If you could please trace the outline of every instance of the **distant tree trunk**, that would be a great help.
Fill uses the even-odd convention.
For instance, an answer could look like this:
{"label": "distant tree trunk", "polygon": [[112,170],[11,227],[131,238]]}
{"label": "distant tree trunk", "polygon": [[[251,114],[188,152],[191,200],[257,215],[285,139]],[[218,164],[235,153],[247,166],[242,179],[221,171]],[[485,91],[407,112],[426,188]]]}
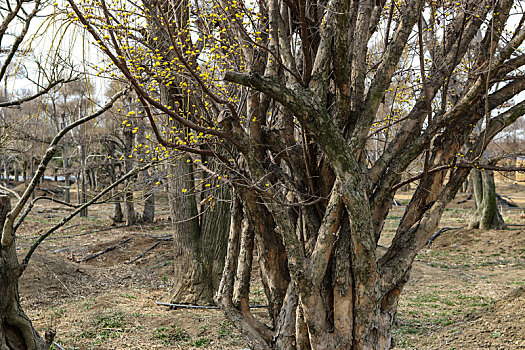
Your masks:
{"label": "distant tree trunk", "polygon": [[3,162],[4,166],[3,167],[4,173],[3,177],[5,181],[5,185],[8,186],[9,184],[9,164],[7,160],[7,159]]}
{"label": "distant tree trunk", "polygon": [[[62,151],[63,171],[64,177],[65,197],[65,201],[69,204],[71,200],[70,195],[70,176],[68,170],[68,159],[66,154],[67,148],[65,144],[65,142],[62,147]],[[24,168],[24,172],[25,172],[25,166]],[[25,178],[25,174],[24,173],[24,178]],[[24,180],[25,183],[25,179]]]}
{"label": "distant tree trunk", "polygon": [[[0,246],[0,349],[4,350],[19,349],[33,349],[37,350],[48,349],[50,344],[46,344],[34,328],[30,320],[26,315],[21,307],[18,289],[18,281],[21,274],[21,269],[16,252],[16,241],[12,240],[10,244]],[[5,195],[0,195],[0,228],[3,228],[7,213],[11,210],[11,206],[9,197]]]}
{"label": "distant tree trunk", "polygon": [[[108,142],[107,147],[108,148],[109,162],[108,171],[111,183],[114,183],[117,179],[117,174],[115,162],[114,158],[115,146],[114,142]],[[121,196],[119,195],[113,198],[114,202],[114,212],[111,218],[114,223],[123,223],[123,214],[121,204]],[[111,191],[112,198],[118,191],[118,187]]]}
{"label": "distant tree trunk", "polygon": [[[145,201],[142,216],[142,221],[146,223],[154,223],[155,205],[155,187],[153,178],[148,170],[139,174],[141,181],[139,182],[144,183],[144,188],[147,189],[143,191]],[[137,142],[139,145],[144,144],[146,140],[145,135],[145,131],[147,127],[146,121],[141,120],[137,120],[139,129],[137,135]]]}
{"label": "distant tree trunk", "polygon": [[23,179],[23,183],[25,184],[27,180],[27,162],[28,161],[24,160],[23,165],[23,169],[22,173]]}
{"label": "distant tree trunk", "polygon": [[93,189],[94,191],[98,190],[98,178],[99,170],[97,167],[97,170],[91,172],[91,174],[93,177]]}
{"label": "distant tree trunk", "polygon": [[468,178],[464,181],[464,182],[461,187],[461,192],[465,193],[469,192],[470,182]]}
{"label": "distant tree trunk", "polygon": [[[83,204],[87,202],[87,198],[86,177],[87,173],[86,168],[86,147],[83,141],[80,147],[81,151],[81,203]],[[88,212],[87,208],[84,208],[80,213],[80,217],[86,217],[88,216]]]}
{"label": "distant tree trunk", "polygon": [[[137,217],[134,206],[134,202],[133,187],[134,179],[129,179],[131,180],[127,181],[125,195],[125,203],[126,225],[134,225],[137,221]],[[133,160],[129,157],[132,155],[134,136],[132,129],[133,125],[129,127],[126,126],[123,132],[124,136],[124,151],[125,158],[124,160],[126,173],[127,172],[131,171],[133,167]]]}
{"label": "distant tree trunk", "polygon": [[150,191],[146,192],[145,197],[145,201],[144,208],[142,216],[142,221],[146,223],[153,223],[154,221],[155,205],[155,200],[154,191],[152,188]]}
{"label": "distant tree trunk", "polygon": [[[30,173],[31,179],[33,178],[35,173],[34,172],[34,161],[32,152],[31,151],[30,160]],[[33,191],[31,194],[31,198],[34,199],[36,195],[36,191]]]}
{"label": "distant tree trunk", "polygon": [[77,193],[77,203],[80,204],[82,203],[81,192],[81,186],[80,188],[81,180],[81,172],[79,172],[77,171],[75,176],[76,176],[75,180]]}
{"label": "distant tree trunk", "polygon": [[[121,196],[119,195],[114,198],[114,212],[112,217],[111,218],[115,224],[118,223],[123,223],[124,221],[124,217],[121,204]],[[114,190],[118,192],[118,189]]]}
{"label": "distant tree trunk", "polygon": [[89,188],[92,192],[94,189],[93,173],[90,169],[86,169],[85,173],[86,175],[87,180],[89,187]]}
{"label": "distant tree trunk", "polygon": [[14,169],[14,185],[16,186],[18,184],[19,180],[19,169],[20,168],[16,167]]}
{"label": "distant tree trunk", "polygon": [[[213,304],[213,297],[218,287],[223,267],[229,228],[229,189],[221,188],[215,191],[213,195],[203,199],[200,212],[197,207],[196,195],[193,190],[195,183],[193,173],[193,166],[187,157],[176,159],[171,168],[169,199],[174,232],[175,271],[176,281],[171,299],[175,302],[195,304]],[[217,185],[213,183],[208,187],[212,188]]]}
{"label": "distant tree trunk", "polygon": [[473,188],[476,210],[474,219],[471,223],[470,226],[474,228],[485,229],[503,229],[505,225],[504,221],[499,211],[497,204],[494,176],[493,171],[489,170],[485,170],[481,171],[477,169],[472,169],[470,182],[471,181]]}

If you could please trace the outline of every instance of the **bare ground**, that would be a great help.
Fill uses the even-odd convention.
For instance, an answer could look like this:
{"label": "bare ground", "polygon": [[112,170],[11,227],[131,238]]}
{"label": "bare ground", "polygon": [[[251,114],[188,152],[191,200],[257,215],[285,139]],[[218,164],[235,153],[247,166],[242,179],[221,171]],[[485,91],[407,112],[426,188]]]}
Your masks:
{"label": "bare ground", "polygon": [[[43,331],[49,328],[57,329],[56,341],[65,349],[239,349],[248,347],[246,342],[218,310],[171,309],[156,305],[156,301],[169,302],[170,289],[174,279],[172,272],[173,259],[169,241],[164,241],[136,262],[125,264],[170,234],[166,212],[162,211],[156,224],[109,228],[110,206],[100,205],[90,209],[88,218],[75,219],[38,249],[21,281],[20,292],[24,307],[38,329]],[[483,231],[464,229],[455,229],[442,233],[425,252],[421,252],[415,261],[410,281],[403,291],[394,334],[397,349],[525,349],[525,226],[512,226],[503,231]],[[67,213],[67,208],[43,202],[21,227],[18,242],[22,256],[32,240]],[[507,185],[499,187],[499,192],[513,199],[522,209],[503,209],[503,215],[508,224],[525,225],[525,185]],[[472,213],[472,202],[452,204],[442,220],[442,227],[458,228],[467,224]],[[404,207],[394,207],[386,224],[386,235],[379,243],[388,246]],[[261,288],[253,288],[253,303],[265,303]],[[116,245],[115,249],[86,262],[75,262]],[[410,193],[404,193],[397,198],[403,203],[407,203]],[[256,312],[263,319],[266,312],[262,309]],[[458,200],[467,196],[459,195]]]}

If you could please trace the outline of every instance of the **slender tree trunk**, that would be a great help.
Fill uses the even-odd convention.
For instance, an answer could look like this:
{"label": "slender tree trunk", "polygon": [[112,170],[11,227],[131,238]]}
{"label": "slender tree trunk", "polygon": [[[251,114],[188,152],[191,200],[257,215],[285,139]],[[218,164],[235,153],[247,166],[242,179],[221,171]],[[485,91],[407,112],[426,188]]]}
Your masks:
{"label": "slender tree trunk", "polygon": [[[81,202],[82,204],[87,202],[87,198],[86,177],[87,173],[86,164],[86,147],[83,141],[80,147],[81,149]],[[88,216],[88,212],[87,207],[80,212],[80,217],[86,217]]]}
{"label": "slender tree trunk", "polygon": [[62,151],[63,171],[64,177],[65,197],[65,201],[69,204],[71,200],[70,195],[70,178],[69,180],[70,175],[68,169],[69,167],[68,162],[68,158],[66,154],[67,150],[65,143],[64,143],[62,147]]}
{"label": "slender tree trunk", "polygon": [[[117,174],[115,162],[114,158],[115,144],[109,141],[108,147],[109,161],[108,172],[110,177],[111,183],[115,182],[117,178]],[[120,195],[113,198],[114,202],[114,212],[111,218],[115,224],[123,222],[123,215],[121,203],[121,197]],[[118,187],[117,187],[110,192],[113,197],[118,191]]]}
{"label": "slender tree trunk", "polygon": [[27,180],[27,162],[28,161],[24,160],[23,165],[23,169],[22,173],[23,179],[23,183],[25,184]]}
{"label": "slender tree trunk", "polygon": [[155,207],[155,197],[153,189],[152,189],[146,193],[145,197],[145,201],[144,208],[142,216],[142,221],[146,223],[153,223],[154,221]]}
{"label": "slender tree trunk", "polygon": [[81,172],[76,172],[76,181],[77,199],[77,203],[80,204],[82,203],[81,190]]}
{"label": "slender tree trunk", "polygon": [[[40,336],[33,326],[31,322],[24,312],[20,304],[20,299],[18,289],[18,281],[22,270],[16,252],[16,241],[12,240],[10,244],[0,246],[0,350],[27,349],[36,350],[49,349],[49,345]],[[11,208],[10,201],[8,196],[0,195],[0,227],[3,227],[7,214]]]}
{"label": "slender tree trunk", "polygon": [[[154,223],[155,207],[155,188],[154,181],[149,171],[147,171],[139,174],[141,183],[144,183],[144,188],[147,189],[143,191],[145,201],[142,216],[142,221],[146,223]],[[139,130],[137,134],[137,144],[144,144],[146,140],[145,135],[145,131],[147,127],[146,122],[138,119]]]}
{"label": "slender tree trunk", "polygon": [[[31,152],[30,161],[30,173],[31,179],[33,178],[35,173],[34,170],[34,162],[33,155]],[[34,199],[36,195],[35,191],[34,190],[31,194],[31,198]]]}
{"label": "slender tree trunk", "polygon": [[15,166],[14,169],[14,185],[16,186],[19,182],[19,168]]}
{"label": "slender tree trunk", "polygon": [[[134,225],[137,221],[137,217],[134,206],[134,200],[133,187],[134,179],[130,179],[126,184],[125,199],[125,203],[126,225]],[[133,164],[133,160],[129,157],[132,155],[133,143],[134,135],[132,131],[133,123],[131,126],[124,129],[124,142],[125,150],[124,148],[125,161],[124,159],[126,173],[132,170]]]}

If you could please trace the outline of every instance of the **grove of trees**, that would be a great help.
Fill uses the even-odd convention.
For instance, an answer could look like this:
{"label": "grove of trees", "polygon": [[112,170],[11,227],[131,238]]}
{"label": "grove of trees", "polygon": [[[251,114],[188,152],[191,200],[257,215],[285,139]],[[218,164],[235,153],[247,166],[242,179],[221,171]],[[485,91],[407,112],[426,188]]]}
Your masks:
{"label": "grove of trees", "polygon": [[[435,232],[446,207],[472,172],[490,185],[490,171],[505,170],[486,157],[486,148],[497,135],[525,114],[525,103],[520,96],[525,87],[522,71],[524,65],[525,15],[522,2],[510,0],[409,1],[301,0],[235,1],[231,0],[110,1],[68,0],[64,6],[55,5],[55,11],[84,32],[86,39],[105,56],[105,65],[98,72],[124,88],[104,106],[56,129],[56,134],[25,191],[11,210],[7,203],[0,206],[7,213],[2,234],[0,277],[0,348],[41,348],[49,347],[34,330],[18,303],[17,282],[33,251],[18,264],[13,227],[52,158],[61,136],[109,110],[123,94],[122,106],[111,111],[114,124],[124,126],[119,179],[109,157],[111,184],[74,211],[79,212],[128,178],[144,176],[144,181],[158,182],[151,175],[137,175],[142,160],[165,164],[174,232],[175,272],[180,279],[171,298],[184,303],[218,303],[228,319],[245,335],[254,349],[390,349],[393,345],[392,331],[400,295],[409,278],[415,257]],[[417,185],[386,252],[377,248],[395,193],[408,183]],[[268,304],[270,323],[261,322],[250,310],[250,282],[254,271],[259,269]],[[494,196],[489,185],[474,188],[481,229],[499,225],[497,217],[484,215]],[[129,186],[124,194],[128,223],[133,224],[133,190]],[[116,146],[115,135],[105,140],[110,157]],[[22,9],[31,2],[37,10],[42,4],[38,1],[12,1]],[[403,177],[408,168],[416,169],[417,175]],[[86,157],[81,155],[80,169],[86,169]],[[61,81],[41,92],[45,96]],[[20,13],[25,24],[32,20]]]}

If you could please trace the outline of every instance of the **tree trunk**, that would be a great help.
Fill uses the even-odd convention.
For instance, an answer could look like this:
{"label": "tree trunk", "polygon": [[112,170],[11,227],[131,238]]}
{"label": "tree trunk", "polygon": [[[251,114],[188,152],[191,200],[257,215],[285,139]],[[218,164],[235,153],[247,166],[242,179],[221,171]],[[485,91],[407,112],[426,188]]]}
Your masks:
{"label": "tree trunk", "polygon": [[26,183],[27,179],[27,160],[24,160],[23,164],[23,168],[22,172],[23,180],[22,180],[24,184]]}
{"label": "tree trunk", "polygon": [[[81,203],[83,204],[87,202],[87,198],[86,177],[87,173],[86,164],[86,147],[83,141],[80,147],[81,151]],[[80,217],[87,217],[88,215],[88,210],[86,206],[80,213]]]}
{"label": "tree trunk", "polygon": [[471,228],[488,229],[503,229],[505,224],[497,205],[497,201],[493,171],[489,170],[485,170],[481,171],[477,169],[473,169],[471,173],[471,181],[473,188],[476,209],[474,218],[470,225]]}
{"label": "tree trunk", "polygon": [[[137,217],[134,206],[134,202],[133,187],[134,179],[130,179],[126,184],[125,199],[125,203],[126,225],[134,225],[137,221]],[[128,127],[126,126],[124,130],[124,151],[125,158],[124,160],[126,173],[127,172],[131,171],[133,167],[133,160],[129,157],[132,155],[134,136],[133,131],[132,133],[133,124]]]}
{"label": "tree trunk", "polygon": [[[18,289],[18,281],[22,270],[16,254],[16,241],[12,240],[10,244],[0,246],[0,350],[7,350],[19,349],[23,350],[28,349],[34,350],[49,349],[50,344],[46,344],[35,329],[21,307]],[[3,227],[6,217],[11,208],[10,201],[8,196],[0,195],[0,227]]]}
{"label": "tree trunk", "polygon": [[4,162],[3,170],[4,174],[3,176],[5,183],[6,186],[10,185],[9,184],[9,163],[6,158],[6,160]]}
{"label": "tree trunk", "polygon": [[142,216],[142,221],[145,223],[153,223],[154,221],[155,205],[155,199],[154,190],[152,189],[146,193],[145,196],[145,201],[144,208]]}
{"label": "tree trunk", "polygon": [[169,198],[174,232],[175,271],[176,281],[171,299],[175,302],[195,304],[212,304],[214,295],[218,288],[224,263],[229,227],[229,204],[230,194],[227,188],[217,188],[217,183],[210,181],[208,188],[216,188],[213,192],[206,191],[207,198],[202,199],[199,212],[197,205],[196,195],[193,189],[195,185],[193,174],[193,166],[187,157],[183,157],[174,161],[171,170]]}
{"label": "tree trunk", "polygon": [[[107,146],[108,149],[109,161],[108,171],[111,183],[114,183],[117,179],[117,174],[115,162],[114,157],[115,145],[113,142],[109,142]],[[114,198],[114,212],[111,218],[113,220],[114,224],[123,222],[123,215],[121,203],[121,196],[119,195]],[[118,191],[118,187],[114,188],[116,189],[111,190],[112,197],[115,196]]]}
{"label": "tree trunk", "polygon": [[209,197],[204,199],[205,203],[201,206],[200,245],[201,249],[200,253],[200,257],[206,269],[205,276],[210,282],[211,295],[210,302],[213,301],[214,294],[218,290],[223,269],[226,252],[230,221],[230,189],[226,186],[216,189],[217,181],[210,181],[212,186],[216,188]]}
{"label": "tree trunk", "polygon": [[195,186],[193,175],[193,168],[187,157],[180,157],[173,162],[171,169],[169,200],[173,227],[174,257],[175,262],[174,266],[176,282],[171,299],[175,302],[182,303],[209,303],[213,295],[208,284],[210,281],[204,277],[204,268],[199,260],[200,242],[200,232],[197,207],[193,190]]}
{"label": "tree trunk", "polygon": [[[67,148],[66,143],[64,143],[62,147],[62,151],[63,171],[64,177],[65,197],[65,201],[69,204],[71,200],[70,195],[70,181],[69,177],[70,177],[68,170],[69,166],[68,165],[68,158],[66,154]],[[24,184],[25,182],[25,171],[26,167],[24,162]]]}
{"label": "tree trunk", "polygon": [[268,312],[274,326],[276,325],[283,302],[285,298],[290,280],[285,249],[281,238],[275,229],[275,224],[272,217],[264,205],[260,204],[261,200],[252,193],[248,193],[247,195],[241,194],[243,205],[244,206],[247,220],[251,221],[255,232],[255,239],[258,255],[258,260],[260,268],[260,273],[269,307]]}

